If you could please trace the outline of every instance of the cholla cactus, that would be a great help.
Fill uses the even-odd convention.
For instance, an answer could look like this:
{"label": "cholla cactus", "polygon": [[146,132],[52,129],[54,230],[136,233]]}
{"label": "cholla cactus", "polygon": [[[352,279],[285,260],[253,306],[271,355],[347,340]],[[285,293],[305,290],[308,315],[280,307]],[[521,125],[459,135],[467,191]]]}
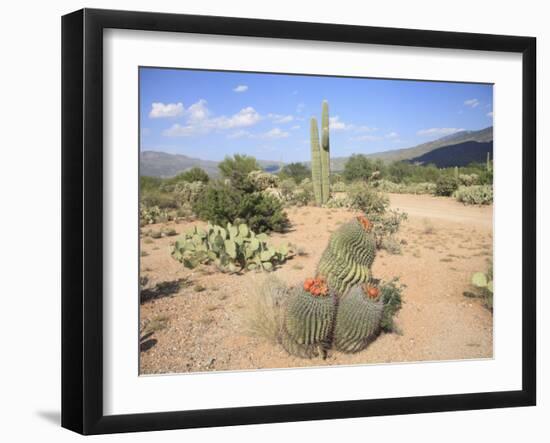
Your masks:
{"label": "cholla cactus", "polygon": [[372,223],[365,217],[360,216],[350,222],[343,225],[333,233],[318,265],[318,273],[326,277],[329,287],[337,293],[339,297],[344,296],[351,286],[369,281],[371,274],[370,269],[375,258],[376,242],[372,228]]}
{"label": "cholla cactus", "polygon": [[248,178],[253,185],[255,189],[259,191],[263,191],[269,188],[274,188],[278,187],[279,181],[279,177],[273,174],[258,170],[254,170],[256,171],[252,171],[248,174]]}

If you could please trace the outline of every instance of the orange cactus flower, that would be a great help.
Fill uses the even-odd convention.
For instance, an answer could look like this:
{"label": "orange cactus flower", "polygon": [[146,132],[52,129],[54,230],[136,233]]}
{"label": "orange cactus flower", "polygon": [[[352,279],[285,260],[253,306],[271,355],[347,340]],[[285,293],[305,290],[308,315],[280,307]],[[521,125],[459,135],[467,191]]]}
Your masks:
{"label": "orange cactus flower", "polygon": [[315,282],[313,278],[307,278],[304,283],[304,290],[309,291],[314,284]]}
{"label": "orange cactus flower", "polygon": [[368,218],[364,216],[358,216],[357,219],[361,224],[366,231],[370,231],[371,227],[372,229],[372,224]]}
{"label": "orange cactus flower", "polygon": [[371,286],[367,286],[367,293],[368,297],[374,299],[378,297],[380,292],[378,288],[376,287]]}

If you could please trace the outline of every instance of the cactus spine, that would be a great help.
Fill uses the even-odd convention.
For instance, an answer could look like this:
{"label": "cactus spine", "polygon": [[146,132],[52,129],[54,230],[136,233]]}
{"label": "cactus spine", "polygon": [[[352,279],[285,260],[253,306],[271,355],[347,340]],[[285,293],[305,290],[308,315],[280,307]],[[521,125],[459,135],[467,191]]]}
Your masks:
{"label": "cactus spine", "polygon": [[322,175],[321,179],[322,191],[322,200],[323,204],[327,203],[330,195],[330,151],[329,128],[329,115],[328,102],[324,99],[322,106],[322,112],[321,129],[322,133],[321,144],[321,155]]}
{"label": "cactus spine", "polygon": [[319,141],[319,132],[316,118],[312,116],[310,130],[311,151],[312,177],[315,199],[318,206],[324,204],[328,201],[330,194],[330,152],[329,129],[329,123],[328,102],[324,100],[322,108],[321,133],[321,144]]}
{"label": "cactus spine", "polygon": [[326,248],[321,257],[318,267],[318,273],[326,277],[329,287],[336,292],[339,297],[343,297],[353,285],[369,281],[371,274],[371,267],[375,257],[376,243],[370,222],[365,217],[358,217],[343,225],[333,233]]}
{"label": "cactus spine", "polygon": [[376,290],[374,298],[371,294],[371,288],[366,294],[361,286],[356,286],[350,290],[349,294],[344,299],[340,301],[338,311],[336,318],[336,325],[334,335],[334,345],[337,350],[350,353],[360,351],[367,347],[369,343],[375,339],[379,332],[384,311],[384,303],[381,297]]}
{"label": "cactus spine", "polygon": [[300,288],[295,288],[288,301],[282,341],[283,347],[291,354],[306,358],[317,355],[330,346],[332,327],[335,314],[335,305],[334,298],[328,293],[328,289],[322,293],[313,292]]}
{"label": "cactus spine", "polygon": [[322,187],[321,183],[322,171],[321,156],[317,122],[316,118],[312,117],[310,127],[311,156],[312,174],[312,179],[315,199],[317,205],[321,205],[323,202]]}

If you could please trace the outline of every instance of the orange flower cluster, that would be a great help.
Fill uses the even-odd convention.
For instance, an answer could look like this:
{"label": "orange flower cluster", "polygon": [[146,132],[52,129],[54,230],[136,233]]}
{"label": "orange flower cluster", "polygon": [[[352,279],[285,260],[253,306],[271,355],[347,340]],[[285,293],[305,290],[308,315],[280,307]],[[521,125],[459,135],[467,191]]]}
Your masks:
{"label": "orange flower cluster", "polygon": [[363,287],[364,291],[366,292],[368,297],[372,299],[376,299],[379,296],[380,292],[378,288],[374,286],[368,285],[370,284],[365,284]]}
{"label": "orange flower cluster", "polygon": [[317,276],[316,278],[307,278],[304,283],[304,290],[311,293],[314,296],[324,296],[328,295],[329,291],[327,283],[325,278],[321,276]]}
{"label": "orange flower cluster", "polygon": [[368,218],[364,216],[358,216],[357,219],[362,225],[365,230],[369,232],[372,227],[372,224]]}

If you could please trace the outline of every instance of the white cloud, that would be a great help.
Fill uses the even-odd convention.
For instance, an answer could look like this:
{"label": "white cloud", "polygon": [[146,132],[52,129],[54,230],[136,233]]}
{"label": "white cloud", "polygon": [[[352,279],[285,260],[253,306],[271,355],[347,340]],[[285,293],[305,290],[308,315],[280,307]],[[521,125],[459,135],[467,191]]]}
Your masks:
{"label": "white cloud", "polygon": [[301,113],[305,107],[305,104],[303,103],[298,103],[296,107],[296,113]]}
{"label": "white cloud", "polygon": [[370,126],[363,125],[356,128],[356,131],[359,132],[372,132],[377,131],[378,128],[374,127],[370,127]]}
{"label": "white cloud", "polygon": [[235,92],[240,93],[244,92],[248,90],[248,86],[246,85],[239,85],[232,90]]}
{"label": "white cloud", "polygon": [[399,134],[396,132],[391,132],[385,135],[386,138],[394,139],[399,137]]}
{"label": "white cloud", "polygon": [[425,136],[442,136],[449,135],[465,130],[462,128],[430,128],[428,129],[423,129],[418,131],[416,135]]}
{"label": "white cloud", "polygon": [[273,120],[275,124],[281,124],[290,122],[294,120],[294,117],[291,115],[287,115],[275,114],[271,113],[267,115],[268,118]]}
{"label": "white cloud", "polygon": [[486,114],[487,117],[492,118],[494,114],[493,115],[493,111],[489,112]]}
{"label": "white cloud", "polygon": [[478,106],[479,106],[480,102],[479,101],[477,98],[471,98],[473,99],[469,99],[465,101],[464,100],[464,105],[474,108]]}
{"label": "white cloud", "polygon": [[196,129],[190,125],[183,126],[177,123],[162,132],[163,136],[175,137],[190,136],[196,133]]}
{"label": "white cloud", "polygon": [[212,119],[210,119],[208,123],[213,125],[217,129],[228,129],[240,127],[244,127],[253,125],[258,122],[262,117],[256,112],[254,108],[249,106],[240,110],[239,112],[230,117],[226,117],[224,116]]}
{"label": "white cloud", "polygon": [[177,103],[173,103],[165,104],[161,102],[154,102],[148,117],[153,118],[163,118],[176,117],[181,116],[184,112],[184,108],[183,103],[179,102]]}
{"label": "white cloud", "polygon": [[263,134],[262,136],[266,138],[285,138],[291,135],[287,132],[283,131],[279,128],[274,128],[269,131]]}
{"label": "white cloud", "polygon": [[235,139],[247,137],[251,137],[251,133],[249,131],[243,130],[238,130],[228,135],[227,136],[228,139]]}
{"label": "white cloud", "polygon": [[243,108],[237,113],[230,116],[210,117],[211,114],[207,106],[206,100],[202,99],[189,107],[184,113],[186,119],[185,124],[175,124],[171,127],[163,132],[163,135],[172,137],[179,136],[189,136],[197,134],[204,134],[212,131],[233,129],[251,126],[257,123],[261,118],[260,114],[256,112],[254,108],[250,107]]}
{"label": "white cloud", "polygon": [[202,120],[206,119],[210,113],[207,107],[207,101],[201,98],[199,101],[193,104],[188,108],[187,112],[189,119],[193,121]]}
{"label": "white cloud", "polygon": [[290,128],[292,130],[296,130],[300,129],[300,125],[295,125]]}
{"label": "white cloud", "polygon": [[344,123],[344,122],[340,120],[339,116],[329,117],[329,125],[330,129],[335,131],[344,130],[349,130],[353,128],[353,125],[351,124]]}

